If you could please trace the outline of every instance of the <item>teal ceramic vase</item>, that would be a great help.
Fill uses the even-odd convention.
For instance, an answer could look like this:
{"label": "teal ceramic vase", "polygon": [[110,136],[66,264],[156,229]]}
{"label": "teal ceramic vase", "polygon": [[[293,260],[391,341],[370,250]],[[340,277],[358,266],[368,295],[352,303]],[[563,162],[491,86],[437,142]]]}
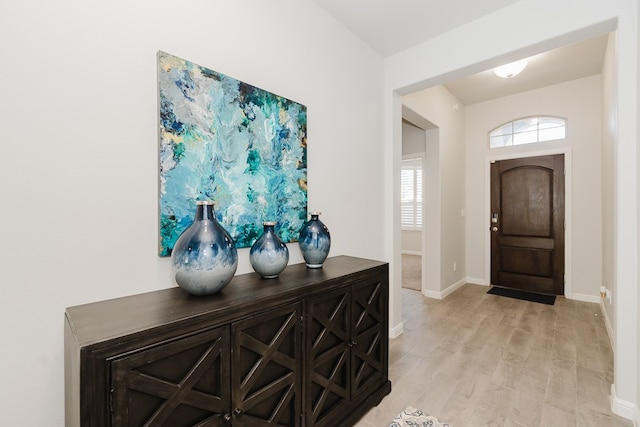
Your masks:
{"label": "teal ceramic vase", "polygon": [[264,278],[276,278],[284,270],[288,263],[289,257],[289,252],[287,246],[280,240],[275,231],[276,222],[263,222],[263,233],[252,246],[250,250],[250,262],[255,272]]}
{"label": "teal ceramic vase", "polygon": [[299,237],[299,246],[306,264],[307,268],[321,268],[323,263],[327,257],[331,246],[331,239],[329,231],[325,225],[319,218],[320,212],[312,212],[309,220],[302,226]]}
{"label": "teal ceramic vase", "polygon": [[176,283],[188,293],[197,296],[211,295],[219,292],[228,285],[237,270],[238,260],[237,250],[233,241],[225,229],[220,225],[215,216],[214,201],[197,201],[196,206],[196,211],[193,223],[178,238],[172,250],[171,257],[172,269]]}

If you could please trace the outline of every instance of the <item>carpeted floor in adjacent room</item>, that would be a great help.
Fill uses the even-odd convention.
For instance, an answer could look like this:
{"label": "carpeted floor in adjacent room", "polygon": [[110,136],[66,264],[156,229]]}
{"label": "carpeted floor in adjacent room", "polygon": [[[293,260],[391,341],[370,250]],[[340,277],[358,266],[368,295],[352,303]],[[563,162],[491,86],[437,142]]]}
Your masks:
{"label": "carpeted floor in adjacent room", "polygon": [[402,254],[402,288],[411,289],[421,291],[422,263],[422,257],[419,255]]}

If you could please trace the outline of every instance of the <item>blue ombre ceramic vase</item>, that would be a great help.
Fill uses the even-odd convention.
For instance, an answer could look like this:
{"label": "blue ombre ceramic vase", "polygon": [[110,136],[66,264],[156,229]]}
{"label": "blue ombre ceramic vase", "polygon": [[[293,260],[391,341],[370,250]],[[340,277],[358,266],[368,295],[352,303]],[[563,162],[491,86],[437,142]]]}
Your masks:
{"label": "blue ombre ceramic vase", "polygon": [[289,252],[287,247],[280,239],[275,232],[275,222],[263,222],[264,232],[253,245],[250,250],[250,262],[255,272],[264,278],[276,278],[286,268],[289,258]]}
{"label": "blue ombre ceramic vase", "polygon": [[190,294],[197,296],[211,295],[219,292],[229,284],[236,271],[238,263],[237,250],[233,241],[228,233],[219,223],[216,218],[212,201],[197,201],[196,206],[196,211],[193,223],[178,238],[172,250],[171,257],[172,267],[175,279],[178,285]]}
{"label": "blue ombre ceramic vase", "polygon": [[311,219],[304,224],[301,229],[299,239],[299,245],[304,259],[308,268],[321,268],[323,263],[327,257],[329,252],[331,243],[329,230],[319,219],[320,212],[311,212]]}

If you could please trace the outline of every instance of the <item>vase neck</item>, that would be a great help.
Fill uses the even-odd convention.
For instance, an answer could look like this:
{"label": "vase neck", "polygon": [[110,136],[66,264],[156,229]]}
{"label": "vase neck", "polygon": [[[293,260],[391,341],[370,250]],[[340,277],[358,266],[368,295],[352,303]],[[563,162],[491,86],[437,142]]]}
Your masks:
{"label": "vase neck", "polygon": [[263,226],[264,227],[263,231],[266,233],[274,233],[275,229],[275,224],[271,223],[264,223]]}
{"label": "vase neck", "polygon": [[204,203],[198,202],[197,204],[195,216],[195,221],[210,220],[215,220],[215,214],[214,207],[213,203]]}

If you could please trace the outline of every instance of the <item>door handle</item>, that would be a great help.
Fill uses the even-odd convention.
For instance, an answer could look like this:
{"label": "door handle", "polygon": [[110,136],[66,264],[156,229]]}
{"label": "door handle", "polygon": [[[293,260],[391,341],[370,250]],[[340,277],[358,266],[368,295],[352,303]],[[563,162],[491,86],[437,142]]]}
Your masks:
{"label": "door handle", "polygon": [[494,226],[494,228],[493,226],[491,230],[494,232],[497,232],[498,231],[498,227]]}

